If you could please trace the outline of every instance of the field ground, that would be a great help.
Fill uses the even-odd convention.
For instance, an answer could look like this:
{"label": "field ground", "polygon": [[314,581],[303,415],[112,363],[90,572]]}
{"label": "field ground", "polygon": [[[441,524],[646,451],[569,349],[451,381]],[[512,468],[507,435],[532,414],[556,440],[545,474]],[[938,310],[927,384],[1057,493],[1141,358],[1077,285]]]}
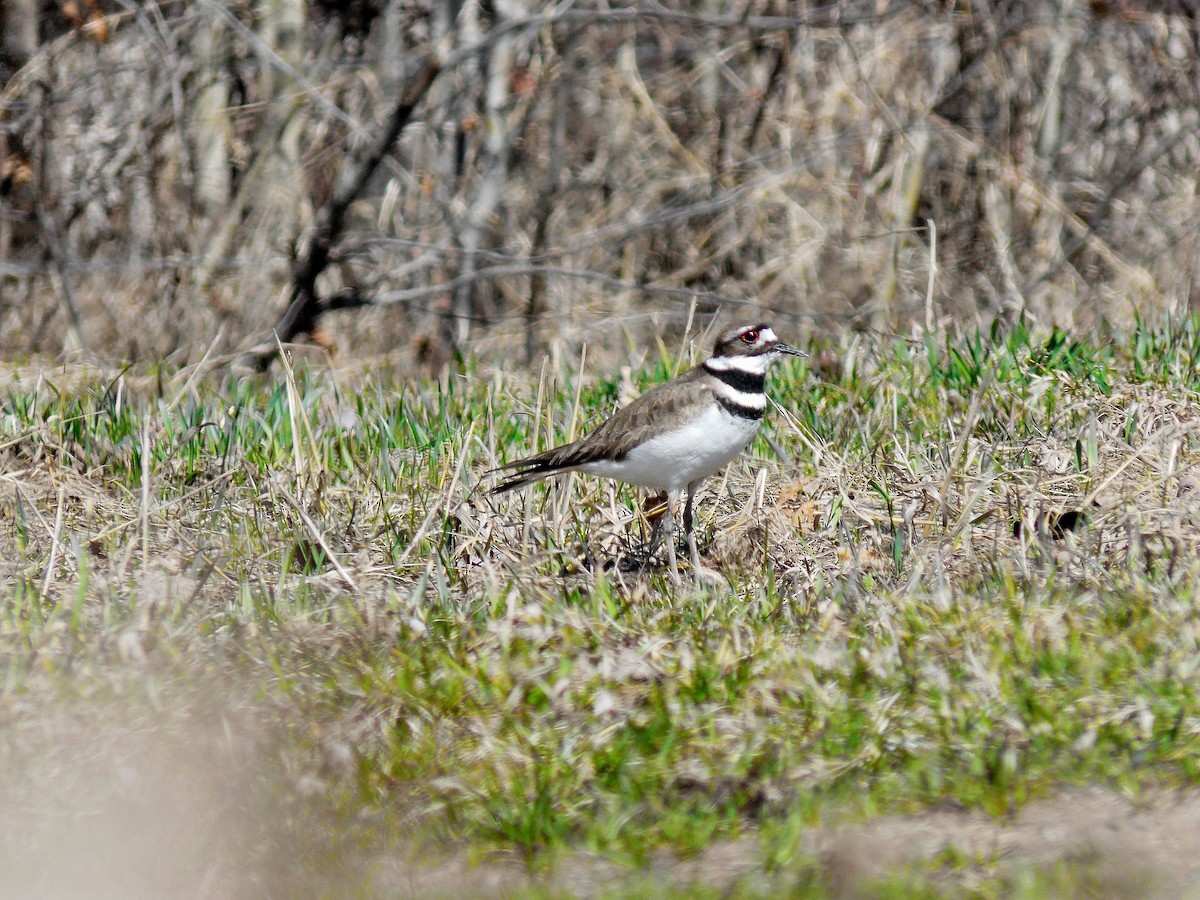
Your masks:
{"label": "field ground", "polygon": [[535,374],[470,370],[443,383],[415,383],[385,369],[303,366],[265,382],[232,382],[215,364],[180,370],[21,365],[7,371],[0,403],[0,661],[0,893],[6,896],[623,895],[1137,896],[1200,893],[1200,368],[1200,327],[1195,320],[1089,340],[1025,330],[954,338],[834,338],[774,373],[768,432],[700,496],[701,552],[720,584],[675,589],[663,572],[627,568],[647,529],[634,491],[582,478],[490,499],[479,487],[488,468],[589,428],[617,403],[690,362],[700,344],[653,347],[617,379],[558,365]]}

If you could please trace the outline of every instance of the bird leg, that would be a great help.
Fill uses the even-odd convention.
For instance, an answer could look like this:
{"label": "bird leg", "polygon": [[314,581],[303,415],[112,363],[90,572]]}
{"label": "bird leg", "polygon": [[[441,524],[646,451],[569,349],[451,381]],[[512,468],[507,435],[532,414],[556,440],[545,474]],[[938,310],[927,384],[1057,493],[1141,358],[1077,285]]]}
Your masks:
{"label": "bird leg", "polygon": [[647,568],[657,549],[662,540],[663,528],[663,518],[667,509],[667,496],[664,492],[650,496],[643,504],[642,509],[651,526],[649,541],[644,553],[643,569]]}
{"label": "bird leg", "polygon": [[694,524],[693,510],[695,494],[702,483],[702,479],[698,479],[687,485],[687,496],[683,514],[683,523],[694,577],[699,579],[701,571],[701,565],[693,526]]}
{"label": "bird leg", "polygon": [[680,583],[678,571],[675,542],[676,538],[673,509],[679,493],[668,493],[664,495],[664,504],[662,513],[656,517],[651,534],[650,543],[646,556],[647,565],[654,556],[661,542],[666,541],[669,566],[672,578],[676,583]]}
{"label": "bird leg", "polygon": [[673,512],[673,508],[679,494],[668,492],[666,510],[663,516],[662,525],[664,533],[663,538],[667,541],[668,563],[672,579],[677,585],[681,583],[678,567],[676,551],[676,531]]}

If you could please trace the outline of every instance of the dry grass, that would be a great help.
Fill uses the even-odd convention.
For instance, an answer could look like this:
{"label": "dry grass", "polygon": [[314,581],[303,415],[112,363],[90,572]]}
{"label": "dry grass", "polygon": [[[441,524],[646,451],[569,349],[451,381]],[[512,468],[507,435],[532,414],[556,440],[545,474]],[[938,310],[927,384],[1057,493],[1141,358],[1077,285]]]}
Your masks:
{"label": "dry grass", "polygon": [[[51,893],[94,882],[146,893],[189,882],[222,897],[256,886],[290,896],[300,881],[386,894],[402,883],[437,890],[599,890],[617,878],[635,890],[839,891],[846,855],[827,850],[838,822],[901,833],[948,801],[986,816],[1009,815],[1070,785],[1107,784],[1154,804],[1192,803],[1200,704],[1196,689],[1200,415],[1195,375],[1200,335],[1190,322],[1100,345],[1022,329],[975,338],[875,342],[857,335],[816,345],[813,371],[793,365],[773,375],[770,437],[703,490],[699,505],[702,553],[723,584],[675,589],[661,570],[628,571],[646,530],[634,492],[580,477],[495,500],[479,489],[486,468],[587,428],[624,396],[686,364],[690,341],[642,359],[631,383],[551,363],[540,380],[472,369],[444,383],[397,381],[389,372],[302,368],[273,384],[229,384],[194,371],[123,373],[80,367],[11,371],[4,401],[2,691],[3,848],[12,872]],[[929,825],[960,853],[922,851],[862,871],[867,882],[989,892],[1073,890],[1104,874],[1076,851],[1087,835],[1068,822],[1060,854],[989,856],[949,826]],[[75,867],[45,868],[51,838],[92,848]],[[1194,879],[1177,846],[1169,883]],[[713,874],[728,851],[735,878]]]}

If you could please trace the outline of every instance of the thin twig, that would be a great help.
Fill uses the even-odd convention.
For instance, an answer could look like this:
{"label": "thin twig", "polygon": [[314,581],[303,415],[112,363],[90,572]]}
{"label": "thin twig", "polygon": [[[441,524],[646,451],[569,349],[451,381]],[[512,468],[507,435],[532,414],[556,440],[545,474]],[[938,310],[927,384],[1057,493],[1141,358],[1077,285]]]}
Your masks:
{"label": "thin twig", "polygon": [[297,513],[340,577],[352,591],[358,592],[359,587],[347,570],[341,564],[315,522],[281,481],[277,478],[274,482],[274,486]]}
{"label": "thin twig", "polygon": [[48,593],[53,581],[54,574],[60,542],[63,520],[66,486],[59,487],[57,507],[52,535],[50,552],[41,592],[41,596],[45,601],[49,597]]}

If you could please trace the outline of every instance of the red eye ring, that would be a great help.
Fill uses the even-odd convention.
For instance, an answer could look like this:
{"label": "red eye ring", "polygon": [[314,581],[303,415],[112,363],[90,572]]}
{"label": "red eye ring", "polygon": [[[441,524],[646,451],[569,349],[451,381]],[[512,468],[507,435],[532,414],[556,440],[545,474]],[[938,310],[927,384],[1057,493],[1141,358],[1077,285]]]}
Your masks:
{"label": "red eye ring", "polygon": [[761,333],[756,329],[751,329],[741,334],[741,340],[748,344],[754,344],[758,339]]}

